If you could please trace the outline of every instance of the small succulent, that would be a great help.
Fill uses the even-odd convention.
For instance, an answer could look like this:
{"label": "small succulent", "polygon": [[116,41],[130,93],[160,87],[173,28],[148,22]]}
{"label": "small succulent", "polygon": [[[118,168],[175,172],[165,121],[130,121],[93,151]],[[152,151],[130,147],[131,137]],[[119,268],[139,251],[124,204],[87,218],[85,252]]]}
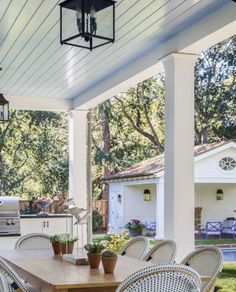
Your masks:
{"label": "small succulent", "polygon": [[94,253],[92,254],[97,253],[101,253],[104,248],[104,246],[102,244],[98,243],[95,243],[91,244],[87,244],[83,247],[90,253]]}
{"label": "small succulent", "polygon": [[115,253],[114,251],[107,249],[105,249],[102,253],[102,257],[117,257],[116,251]]}
{"label": "small succulent", "polygon": [[71,237],[71,235],[69,234],[60,234],[59,237],[59,242],[62,244],[71,244],[77,241],[79,239],[76,237]]}
{"label": "small succulent", "polygon": [[61,236],[56,234],[52,236],[50,236],[50,242],[53,243],[59,242],[60,237]]}

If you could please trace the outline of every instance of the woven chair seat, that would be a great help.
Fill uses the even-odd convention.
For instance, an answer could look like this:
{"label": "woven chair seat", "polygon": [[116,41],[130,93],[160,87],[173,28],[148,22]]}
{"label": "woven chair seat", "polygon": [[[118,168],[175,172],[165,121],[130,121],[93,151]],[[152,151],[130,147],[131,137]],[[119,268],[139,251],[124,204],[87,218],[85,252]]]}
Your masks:
{"label": "woven chair seat", "polygon": [[144,257],[143,260],[146,261],[157,264],[167,264],[174,263],[174,261],[176,253],[176,245],[174,241],[172,240],[163,240],[159,242],[152,248],[150,250]]}
{"label": "woven chair seat", "polygon": [[28,234],[19,238],[15,245],[15,249],[31,250],[34,249],[51,249],[50,236],[46,234],[36,233],[30,233],[32,234]]}
{"label": "woven chair seat", "polygon": [[201,291],[207,292],[215,290],[214,289],[216,281],[220,274],[222,270],[223,264],[223,258],[221,250],[215,247],[207,247],[205,248],[198,248],[194,251],[188,255],[182,260],[181,264],[183,264],[191,267],[195,270],[201,275],[203,275],[209,277],[209,281],[204,281],[201,285]]}
{"label": "woven chair seat", "polygon": [[191,268],[183,265],[172,264],[170,265],[158,265],[147,267],[136,272],[126,278],[120,285],[115,292],[200,292],[200,277],[198,273]]}
{"label": "woven chair seat", "polygon": [[147,238],[142,236],[138,236],[130,240],[123,248],[120,252],[120,255],[126,256],[138,259],[142,259],[146,253],[148,249],[148,242]]}

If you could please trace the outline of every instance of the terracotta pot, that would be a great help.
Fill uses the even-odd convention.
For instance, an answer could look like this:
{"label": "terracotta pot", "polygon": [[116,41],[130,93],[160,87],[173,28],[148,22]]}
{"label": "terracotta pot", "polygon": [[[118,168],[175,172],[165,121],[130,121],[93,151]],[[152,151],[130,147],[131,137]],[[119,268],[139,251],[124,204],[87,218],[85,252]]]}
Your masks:
{"label": "terracotta pot", "polygon": [[74,247],[74,243],[69,243],[71,244],[61,244],[61,248],[62,254],[72,254],[73,252]]}
{"label": "terracotta pot", "polygon": [[52,242],[53,252],[54,250],[54,255],[61,255],[62,250],[61,245],[61,243],[57,241],[53,243]]}
{"label": "terracotta pot", "polygon": [[116,265],[117,259],[117,257],[102,257],[102,262],[105,273],[113,273]]}
{"label": "terracotta pot", "polygon": [[86,254],[88,255],[88,261],[91,268],[92,269],[97,269],[99,266],[101,259],[101,254],[99,253],[90,253]]}

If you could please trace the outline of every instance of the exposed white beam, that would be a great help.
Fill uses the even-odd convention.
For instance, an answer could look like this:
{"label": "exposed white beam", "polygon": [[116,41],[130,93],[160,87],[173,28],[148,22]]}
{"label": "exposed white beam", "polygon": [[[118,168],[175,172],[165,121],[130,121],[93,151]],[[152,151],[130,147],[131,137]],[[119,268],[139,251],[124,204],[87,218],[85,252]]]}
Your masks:
{"label": "exposed white beam", "polygon": [[136,83],[155,74],[163,68],[158,63],[159,60],[173,52],[198,53],[202,50],[215,44],[235,34],[235,4],[232,0],[223,6],[199,21],[194,25],[186,29],[168,40],[162,40],[162,42],[154,37],[144,45],[137,48],[130,54],[123,58],[123,62],[101,76],[86,88],[85,88],[74,98],[73,107],[86,109],[99,103],[114,95],[125,90]]}
{"label": "exposed white beam", "polygon": [[10,108],[16,109],[19,110],[25,110],[46,111],[67,111],[71,109],[72,107],[72,100],[67,99],[63,99],[35,97],[22,97],[16,96],[18,97],[10,96],[5,96],[7,100],[8,100],[10,104]]}

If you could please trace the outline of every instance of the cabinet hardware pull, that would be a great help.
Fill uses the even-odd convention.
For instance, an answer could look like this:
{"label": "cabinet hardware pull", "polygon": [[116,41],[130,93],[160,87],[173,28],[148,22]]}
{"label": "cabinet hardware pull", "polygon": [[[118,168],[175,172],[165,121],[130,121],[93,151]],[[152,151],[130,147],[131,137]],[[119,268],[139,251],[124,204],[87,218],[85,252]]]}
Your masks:
{"label": "cabinet hardware pull", "polygon": [[47,228],[49,228],[49,221],[47,221]]}
{"label": "cabinet hardware pull", "polygon": [[44,220],[43,222],[43,228],[47,227],[46,226],[46,222]]}

